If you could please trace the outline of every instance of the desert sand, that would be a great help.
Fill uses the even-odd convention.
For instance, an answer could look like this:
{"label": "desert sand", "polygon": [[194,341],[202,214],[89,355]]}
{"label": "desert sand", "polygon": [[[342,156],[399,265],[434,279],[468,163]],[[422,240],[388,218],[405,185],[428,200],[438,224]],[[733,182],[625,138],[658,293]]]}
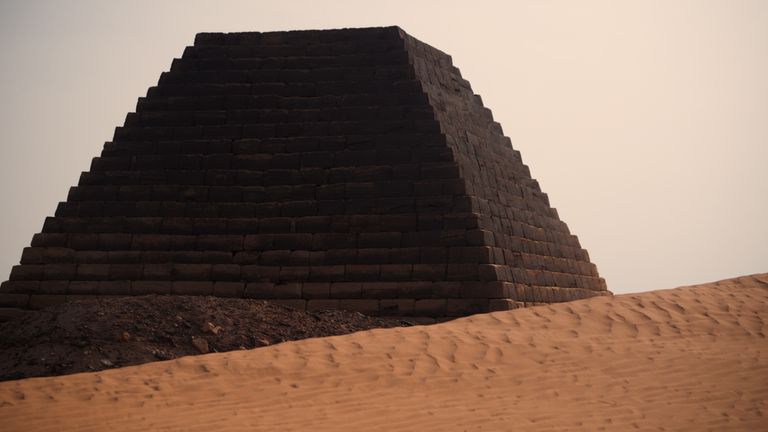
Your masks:
{"label": "desert sand", "polygon": [[768,273],[703,285],[595,299],[469,317],[438,325],[366,331],[343,336],[303,340],[252,350],[190,357],[94,373],[0,383],[0,429],[7,431],[267,431],[416,430],[420,431],[511,430],[730,430],[747,431],[768,430],[768,344],[766,338],[768,315]]}

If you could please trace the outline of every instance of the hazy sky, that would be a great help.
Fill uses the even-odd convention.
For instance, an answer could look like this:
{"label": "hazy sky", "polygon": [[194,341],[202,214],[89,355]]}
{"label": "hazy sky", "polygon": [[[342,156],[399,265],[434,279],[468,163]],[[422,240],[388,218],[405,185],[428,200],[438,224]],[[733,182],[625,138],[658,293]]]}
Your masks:
{"label": "hazy sky", "polygon": [[193,40],[198,31],[257,31],[398,25],[412,35],[448,53],[504,129],[561,216],[588,251],[611,290],[617,293],[657,289],[768,271],[768,36],[768,2],[764,1],[420,1],[92,1],[0,1],[0,201],[3,207],[0,229],[0,280],[4,280],[22,251],[89,164],[145,92]]}

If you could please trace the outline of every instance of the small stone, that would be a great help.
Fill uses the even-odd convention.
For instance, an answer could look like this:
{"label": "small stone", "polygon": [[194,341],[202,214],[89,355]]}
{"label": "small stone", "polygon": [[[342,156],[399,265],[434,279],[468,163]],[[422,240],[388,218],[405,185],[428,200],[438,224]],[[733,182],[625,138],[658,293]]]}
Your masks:
{"label": "small stone", "polygon": [[257,341],[261,346],[266,346],[271,345],[271,343],[268,339],[264,338],[258,338]]}
{"label": "small stone", "polygon": [[159,351],[154,351],[152,352],[155,357],[160,360],[169,360],[173,358],[173,356],[172,356],[167,353],[157,350]]}
{"label": "small stone", "polygon": [[114,365],[110,360],[106,359],[101,359],[100,362],[105,366],[109,367],[113,367]]}
{"label": "small stone", "polygon": [[130,333],[126,331],[122,331],[115,334],[115,340],[125,342],[130,341],[131,337]]}
{"label": "small stone", "polygon": [[192,336],[192,344],[201,354],[205,354],[209,352],[209,348],[208,343],[204,338],[200,338]]}
{"label": "small stone", "polygon": [[222,328],[210,322],[206,322],[202,329],[204,332],[216,335],[218,335]]}

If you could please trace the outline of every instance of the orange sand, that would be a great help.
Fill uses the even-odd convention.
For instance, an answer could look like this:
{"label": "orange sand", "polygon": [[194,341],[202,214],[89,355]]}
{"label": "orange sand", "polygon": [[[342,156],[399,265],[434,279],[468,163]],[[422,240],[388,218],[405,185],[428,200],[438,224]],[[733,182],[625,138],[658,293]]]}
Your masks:
{"label": "orange sand", "polygon": [[692,287],[587,300],[470,317],[439,325],[363,332],[344,336],[298,341],[255,350],[207,355],[95,373],[0,383],[0,431],[279,431],[410,430],[427,431],[576,430],[768,430],[768,345],[766,338],[768,315],[768,273]]}

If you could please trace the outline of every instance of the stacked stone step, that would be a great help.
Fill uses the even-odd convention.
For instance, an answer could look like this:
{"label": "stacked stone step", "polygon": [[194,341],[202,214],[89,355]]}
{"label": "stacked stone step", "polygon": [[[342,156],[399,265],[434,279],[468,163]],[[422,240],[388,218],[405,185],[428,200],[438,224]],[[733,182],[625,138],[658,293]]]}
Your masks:
{"label": "stacked stone step", "polygon": [[0,292],[0,307],[38,308],[83,296],[160,294],[207,295],[269,299],[302,309],[343,308],[373,315],[451,317],[530,304],[572,300],[606,293],[605,286],[579,243],[557,216],[512,147],[447,56],[394,28],[262,33],[201,34],[139,103],[103,150],[32,241]]}
{"label": "stacked stone step", "polygon": [[491,112],[483,106],[481,98],[474,94],[468,81],[463,79],[458,68],[454,67],[450,56],[403,33],[409,58],[432,107],[448,146],[453,152],[468,194],[477,202],[473,208],[480,214],[479,228],[491,233],[484,244],[493,247],[499,280],[518,283],[516,299],[534,303],[559,301],[608,294],[604,279],[600,278],[595,265],[590,262],[587,251],[581,248],[577,237],[572,235],[544,194],[508,138],[504,136],[500,125],[494,121]]}

